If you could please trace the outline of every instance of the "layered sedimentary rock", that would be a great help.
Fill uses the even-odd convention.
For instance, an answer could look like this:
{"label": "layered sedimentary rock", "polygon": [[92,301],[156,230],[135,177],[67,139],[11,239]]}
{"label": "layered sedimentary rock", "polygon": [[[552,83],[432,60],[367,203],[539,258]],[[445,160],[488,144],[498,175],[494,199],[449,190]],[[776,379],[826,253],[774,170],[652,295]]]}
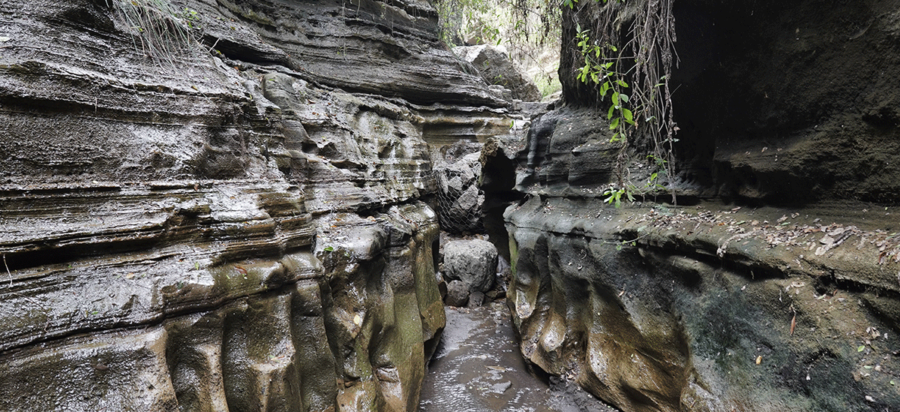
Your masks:
{"label": "layered sedimentary rock", "polygon": [[[420,199],[435,189],[426,139],[434,127],[460,135],[506,118],[504,105],[477,76],[469,75],[436,40],[436,17],[428,3],[175,1],[160,9],[157,2],[75,1],[63,2],[8,1],[0,11],[0,235],[4,277],[0,289],[0,410],[410,410],[415,407],[425,364],[439,338],[445,319],[434,273],[437,215]],[[478,126],[461,122],[459,113],[486,113]],[[162,28],[162,43],[153,43],[151,26],[140,26],[140,17]]]}
{"label": "layered sedimentary rock", "polygon": [[576,381],[592,393],[626,411],[655,410],[881,410],[900,401],[896,386],[900,364],[898,360],[897,320],[900,315],[898,245],[891,232],[860,225],[826,209],[804,210],[802,215],[777,223],[785,211],[774,209],[738,211],[714,203],[668,211],[642,207],[614,209],[598,198],[575,200],[535,195],[508,214],[515,274],[508,293],[524,356],[543,370]]}
{"label": "layered sedimentary rock", "polygon": [[[573,381],[625,411],[750,411],[893,410],[900,402],[900,246],[895,208],[897,175],[892,159],[898,156],[897,90],[898,22],[895,3],[878,1],[824,8],[814,2],[726,5],[704,1],[677,1],[675,7],[681,67],[674,72],[676,119],[681,129],[674,183],[680,189],[679,205],[666,204],[666,192],[617,207],[604,202],[606,189],[617,182],[616,157],[620,146],[609,142],[609,128],[591,106],[596,99],[570,76],[563,80],[569,107],[551,112],[535,123],[521,152],[492,158],[518,163],[517,190],[526,198],[506,209],[514,276],[507,295],[524,356],[540,368]],[[632,162],[626,174],[640,188],[653,168],[652,163]],[[574,64],[564,58],[562,73]]]}

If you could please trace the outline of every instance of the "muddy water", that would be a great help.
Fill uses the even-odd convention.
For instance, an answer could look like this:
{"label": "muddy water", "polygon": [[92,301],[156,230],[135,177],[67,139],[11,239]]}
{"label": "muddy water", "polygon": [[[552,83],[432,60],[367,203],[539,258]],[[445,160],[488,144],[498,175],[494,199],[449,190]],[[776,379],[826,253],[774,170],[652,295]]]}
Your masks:
{"label": "muddy water", "polygon": [[530,374],[522,358],[519,354],[505,302],[495,302],[489,306],[471,309],[446,307],[447,322],[439,349],[431,363],[423,386],[419,412],[443,412],[520,411],[543,412],[615,411],[574,386],[560,384],[551,389],[547,383]]}

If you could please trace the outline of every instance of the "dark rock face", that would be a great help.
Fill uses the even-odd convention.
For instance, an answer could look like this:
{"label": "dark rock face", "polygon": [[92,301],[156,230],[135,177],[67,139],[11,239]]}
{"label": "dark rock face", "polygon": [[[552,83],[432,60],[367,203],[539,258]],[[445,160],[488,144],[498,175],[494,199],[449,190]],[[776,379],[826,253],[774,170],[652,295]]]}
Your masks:
{"label": "dark rock face", "polygon": [[[805,410],[881,410],[900,401],[891,381],[897,382],[897,328],[900,311],[900,245],[891,234],[898,229],[890,211],[871,214],[864,204],[849,210],[847,204],[823,204],[795,210],[727,206],[714,202],[689,207],[624,205],[620,210],[608,205],[597,185],[573,183],[572,173],[591,173],[591,168],[577,165],[602,165],[606,150],[561,151],[580,133],[600,139],[609,129],[600,123],[592,131],[586,122],[571,122],[555,128],[549,141],[539,145],[535,175],[528,174],[528,151],[521,152],[519,173],[526,199],[506,210],[514,275],[507,294],[517,330],[522,337],[521,351],[531,362],[551,374],[565,376],[623,410]],[[562,110],[549,115],[576,120],[580,111]]]}
{"label": "dark rock face", "polygon": [[763,200],[770,203],[799,203],[839,198],[894,203],[900,200],[900,165],[893,160],[900,151],[900,25],[895,1],[870,1],[824,8],[813,2],[725,7],[714,2],[698,1],[676,6],[679,53],[683,63],[673,76],[681,84],[675,103],[684,159],[697,159],[688,172],[695,180],[708,184],[711,176],[719,196]]}
{"label": "dark rock face", "polygon": [[[681,67],[675,72],[676,112],[682,146],[677,149],[683,205],[655,204],[652,198],[616,209],[604,202],[603,190],[614,181],[616,147],[609,143],[608,126],[587,108],[593,99],[570,78],[563,81],[569,106],[539,118],[518,156],[517,188],[526,198],[505,210],[514,272],[508,296],[523,355],[543,370],[573,381],[625,411],[836,410],[869,411],[893,410],[900,402],[898,363],[900,323],[900,253],[894,207],[897,177],[891,159],[900,155],[896,117],[898,72],[897,11],[893,2],[875,1],[824,8],[813,2],[746,4],[739,7],[704,1],[675,2]],[[629,172],[640,181],[647,168],[635,167]]]}
{"label": "dark rock face", "polygon": [[0,285],[0,410],[411,410],[415,408],[425,365],[445,324],[432,250],[438,233],[437,216],[420,198],[435,189],[426,137],[473,129],[459,113],[481,113],[477,133],[486,133],[489,123],[507,124],[504,105],[479,78],[462,72],[451,52],[436,46],[434,10],[425,2],[361,3],[192,1],[173,3],[174,10],[196,10],[202,44],[187,43],[162,59],[145,56],[141,37],[118,17],[110,1],[79,0],[67,2],[8,1],[1,10],[0,75],[0,249],[8,275]]}
{"label": "dark rock face", "polygon": [[[806,1],[784,4],[772,1],[732,5],[708,0],[691,0],[674,2],[679,64],[672,77],[674,115],[680,129],[676,149],[683,188],[704,197],[718,197],[743,202],[792,205],[839,199],[892,203],[900,202],[900,163],[893,161],[900,150],[900,30],[895,1],[875,0],[822,7],[818,2]],[[570,75],[585,62],[576,47],[575,23],[565,27],[563,47],[560,70],[565,100],[576,105],[594,102],[598,95]],[[589,27],[589,22],[581,20],[581,27]]]}

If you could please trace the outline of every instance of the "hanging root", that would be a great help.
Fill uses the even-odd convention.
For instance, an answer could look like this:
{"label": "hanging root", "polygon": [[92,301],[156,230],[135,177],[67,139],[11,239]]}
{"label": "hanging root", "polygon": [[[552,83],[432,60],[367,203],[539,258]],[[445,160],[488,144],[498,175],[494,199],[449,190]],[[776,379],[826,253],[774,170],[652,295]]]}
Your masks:
{"label": "hanging root", "polygon": [[196,12],[187,10],[179,11],[172,7],[168,0],[107,0],[107,4],[113,9],[118,23],[128,29],[135,39],[135,48],[151,59],[176,67],[181,60],[188,58],[198,42],[194,37],[193,32],[198,28],[199,18]]}

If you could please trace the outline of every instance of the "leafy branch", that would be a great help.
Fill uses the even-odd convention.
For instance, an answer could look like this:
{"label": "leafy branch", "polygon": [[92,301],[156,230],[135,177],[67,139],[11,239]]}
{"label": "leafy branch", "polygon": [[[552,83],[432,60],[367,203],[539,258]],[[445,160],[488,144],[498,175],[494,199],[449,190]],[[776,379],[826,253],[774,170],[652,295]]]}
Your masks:
{"label": "leafy branch", "polygon": [[664,176],[667,172],[665,166],[666,160],[657,158],[651,154],[647,157],[656,161],[657,171],[652,172],[642,186],[635,185],[629,182],[624,185],[609,187],[602,195],[607,196],[603,201],[608,204],[612,204],[618,209],[621,205],[621,200],[626,197],[630,202],[634,201],[636,196],[646,197],[649,193],[655,193],[661,190],[666,190],[666,187],[660,184],[660,175]]}

